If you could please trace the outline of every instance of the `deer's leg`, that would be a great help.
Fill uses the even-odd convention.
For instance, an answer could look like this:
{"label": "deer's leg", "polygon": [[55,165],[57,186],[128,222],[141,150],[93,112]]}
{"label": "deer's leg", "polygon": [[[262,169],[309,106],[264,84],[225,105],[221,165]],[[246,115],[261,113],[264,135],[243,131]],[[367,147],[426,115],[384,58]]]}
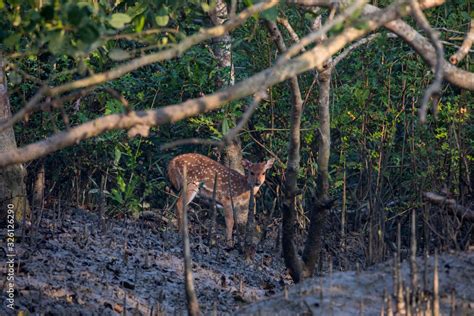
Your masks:
{"label": "deer's leg", "polygon": [[232,206],[230,203],[225,204],[227,205],[223,205],[224,207],[224,211],[226,227],[226,241],[228,245],[229,246],[233,246],[233,241],[232,237],[233,231],[234,222],[234,218]]}
{"label": "deer's leg", "polygon": [[197,194],[199,190],[199,186],[195,184],[191,183],[187,185],[187,192],[181,192],[176,202],[177,215],[178,221],[178,229],[181,229],[183,222],[183,200],[185,200],[186,206],[194,199]]}

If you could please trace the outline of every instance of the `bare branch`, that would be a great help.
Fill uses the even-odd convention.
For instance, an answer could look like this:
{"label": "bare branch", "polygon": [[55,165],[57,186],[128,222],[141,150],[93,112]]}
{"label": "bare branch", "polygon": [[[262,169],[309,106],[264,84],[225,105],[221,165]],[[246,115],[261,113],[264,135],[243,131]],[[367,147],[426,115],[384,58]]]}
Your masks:
{"label": "bare branch", "polygon": [[261,100],[267,97],[266,91],[265,90],[261,90],[255,94],[254,98],[251,104],[247,109],[242,116],[241,120],[239,122],[235,127],[228,131],[226,135],[225,134],[222,140],[223,144],[228,144],[234,139],[235,139],[238,134],[245,126],[248,122],[258,106]]}
{"label": "bare branch", "polygon": [[453,199],[443,196],[437,194],[432,192],[424,192],[423,195],[426,199],[432,203],[439,205],[446,205],[450,209],[452,213],[460,218],[460,219],[464,219],[471,222],[474,222],[474,210],[472,210],[459,204]]}
{"label": "bare branch", "polygon": [[[201,315],[199,304],[197,297],[195,292],[194,283],[192,272],[192,259],[190,247],[190,241],[188,227],[187,204],[188,204],[187,179],[187,172],[186,165],[184,165],[183,170],[183,188],[184,198],[182,198],[182,205],[183,209],[182,220],[182,227],[180,227],[182,236],[183,248],[184,268],[185,290],[187,302],[187,307],[189,315],[193,316],[197,316]],[[178,199],[178,203],[180,202]]]}
{"label": "bare branch", "polygon": [[327,23],[323,26],[316,32],[310,33],[304,37],[298,42],[290,48],[279,58],[277,63],[281,63],[289,59],[299,53],[304,48],[308,45],[322,39],[330,29],[336,25],[345,21],[348,17],[352,16],[355,12],[366,4],[367,0],[357,0],[352,4],[344,11],[332,20]]}
{"label": "bare branch", "polygon": [[[403,21],[398,19],[385,24],[384,27],[396,34],[416,50],[416,51],[430,66],[434,67],[436,64],[436,51],[428,40]],[[442,64],[444,72],[444,79],[452,84],[462,88],[474,91],[474,73],[472,73],[456,67],[449,63],[443,60]],[[319,5],[325,7],[330,7],[330,0],[312,1],[301,1],[295,0],[287,2],[301,5],[305,5],[309,6],[314,5]],[[425,0],[420,2],[421,9],[425,9],[441,5],[446,0]],[[367,4],[363,10],[363,15],[372,14],[381,10],[381,9],[375,6]],[[318,4],[310,4],[313,2],[318,2]],[[340,3],[348,3],[345,0]],[[405,9],[410,10],[410,6]]]}
{"label": "bare branch", "polygon": [[177,29],[171,28],[158,28],[154,29],[148,29],[138,33],[120,33],[112,35],[104,36],[101,38],[104,40],[118,40],[122,39],[133,40],[139,37],[144,36],[163,33],[177,33],[181,32]]}
{"label": "bare branch", "polygon": [[[436,51],[436,55],[435,78],[431,85],[426,89],[419,112],[420,122],[425,123],[426,119],[426,115],[428,103],[430,98],[436,96],[436,98],[440,95],[442,86],[443,74],[443,70],[442,63],[444,59],[444,52],[442,44],[439,39],[438,33],[433,30],[430,25],[428,21],[423,13],[417,0],[410,0],[410,5],[412,10],[411,14],[414,18],[419,26],[427,33],[430,40]],[[436,113],[437,103],[436,99],[433,104],[434,113]]]}
{"label": "bare branch", "polygon": [[455,65],[461,61],[469,52],[474,42],[474,19],[472,19],[470,23],[470,26],[465,38],[461,46],[456,53],[452,55],[449,59],[452,64]]}
{"label": "bare branch", "polygon": [[264,90],[256,93],[252,103],[244,113],[241,119],[237,125],[225,134],[221,141],[209,140],[210,139],[191,138],[183,139],[171,142],[164,145],[160,146],[160,150],[167,150],[176,147],[184,145],[194,144],[215,146],[221,149],[227,144],[231,142],[245,126],[258,106],[260,101],[266,97],[266,93]]}
{"label": "bare branch", "polygon": [[342,60],[348,56],[351,52],[359,47],[372,41],[381,35],[377,33],[369,36],[360,40],[346,48],[345,50],[335,57],[332,63],[333,66],[335,66]]}
{"label": "bare branch", "polygon": [[27,105],[14,115],[12,122],[0,125],[0,131],[10,126],[24,118],[25,116],[39,108],[37,104],[43,96],[55,96],[72,90],[84,88],[96,85],[116,79],[126,74],[144,66],[158,62],[178,57],[191,47],[208,39],[221,36],[238,27],[254,14],[261,12],[278,4],[278,0],[270,0],[254,5],[241,12],[232,19],[221,25],[202,30],[195,34],[185,38],[182,42],[160,52],[140,57],[130,61],[108,71],[92,75],[86,78],[81,79],[58,86],[49,88],[45,87],[41,88],[33,98],[28,101]]}
{"label": "bare branch", "polygon": [[[349,0],[287,0],[287,4],[293,4],[301,6],[312,7],[325,7],[327,8],[336,5],[340,7],[346,7],[353,1]],[[444,3],[446,0],[421,0],[420,3],[421,9],[425,9],[438,6]]]}
{"label": "bare branch", "polygon": [[226,103],[247,96],[313,68],[322,69],[326,61],[334,54],[351,42],[360,38],[381,26],[397,18],[406,11],[399,12],[399,2],[396,3],[364,20],[366,28],[346,27],[343,32],[323,42],[310,50],[283,64],[278,64],[232,86],[220,90],[213,94],[199,98],[188,100],[182,103],[145,111],[133,111],[127,114],[114,114],[98,118],[52,136],[44,140],[11,151],[0,153],[0,167],[32,160],[87,139],[111,130],[124,129],[128,130],[137,125],[150,126],[155,126],[167,123],[173,123],[198,114],[216,110]]}
{"label": "bare branch", "polygon": [[[293,41],[296,43],[300,41],[300,39],[298,35],[293,28],[287,19],[283,18],[277,18],[277,22],[284,26],[285,28],[288,32]],[[304,46],[301,51],[304,52],[305,50]]]}

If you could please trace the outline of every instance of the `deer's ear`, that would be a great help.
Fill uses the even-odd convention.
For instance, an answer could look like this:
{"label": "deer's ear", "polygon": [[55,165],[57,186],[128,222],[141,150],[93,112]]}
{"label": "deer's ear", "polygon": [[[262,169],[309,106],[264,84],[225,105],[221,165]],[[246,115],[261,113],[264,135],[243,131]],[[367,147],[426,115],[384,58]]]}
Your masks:
{"label": "deer's ear", "polygon": [[272,158],[266,162],[265,169],[266,170],[270,169],[273,165],[275,161],[275,160],[276,159]]}
{"label": "deer's ear", "polygon": [[242,159],[242,163],[241,161],[242,166],[246,169],[250,167],[252,164],[249,160],[245,159]]}

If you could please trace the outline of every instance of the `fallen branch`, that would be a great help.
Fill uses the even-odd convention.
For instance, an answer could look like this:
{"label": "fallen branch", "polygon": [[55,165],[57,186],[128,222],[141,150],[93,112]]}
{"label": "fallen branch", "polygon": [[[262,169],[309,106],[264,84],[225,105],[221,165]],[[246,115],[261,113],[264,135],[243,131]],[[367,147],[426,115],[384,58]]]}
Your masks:
{"label": "fallen branch", "polygon": [[449,210],[455,215],[460,218],[474,223],[474,211],[459,204],[453,199],[448,198],[437,194],[432,192],[424,192],[423,195],[426,199],[432,203],[443,206],[444,205],[448,206]]}

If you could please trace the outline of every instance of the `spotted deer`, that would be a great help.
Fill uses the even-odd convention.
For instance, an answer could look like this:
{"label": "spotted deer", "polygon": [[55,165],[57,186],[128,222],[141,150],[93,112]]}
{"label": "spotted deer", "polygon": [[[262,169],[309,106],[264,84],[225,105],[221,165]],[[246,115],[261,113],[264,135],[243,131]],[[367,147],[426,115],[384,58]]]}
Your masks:
{"label": "spotted deer", "polygon": [[186,166],[187,182],[187,192],[180,192],[177,202],[176,202],[179,227],[181,227],[181,222],[183,214],[183,198],[188,205],[197,195],[207,200],[212,200],[215,176],[217,180],[216,191],[216,202],[223,207],[224,211],[226,227],[226,237],[227,243],[232,244],[232,236],[234,221],[233,206],[235,210],[235,219],[238,224],[246,224],[249,210],[250,189],[252,187],[255,195],[265,180],[265,172],[273,166],[274,158],[262,163],[253,163],[247,160],[242,160],[242,165],[246,172],[245,176],[205,156],[199,154],[189,153],[175,157],[171,160],[168,166],[168,177],[175,189],[182,191],[183,185],[183,174],[184,166]]}

